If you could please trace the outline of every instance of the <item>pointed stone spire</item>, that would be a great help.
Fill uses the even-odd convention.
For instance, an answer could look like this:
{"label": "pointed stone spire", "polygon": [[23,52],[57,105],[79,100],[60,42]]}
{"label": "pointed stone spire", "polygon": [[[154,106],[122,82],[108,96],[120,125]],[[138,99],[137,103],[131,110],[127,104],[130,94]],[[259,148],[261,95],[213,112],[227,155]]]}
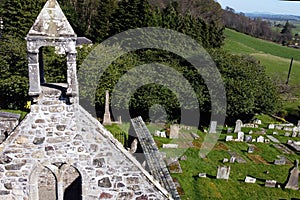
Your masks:
{"label": "pointed stone spire", "polygon": [[105,106],[105,111],[103,121],[103,125],[111,125],[112,123],[110,115],[109,106],[109,92],[110,91],[106,90]]}
{"label": "pointed stone spire", "polygon": [[38,36],[59,37],[64,36],[71,37],[76,37],[76,35],[73,29],[69,23],[67,19],[56,0],[48,0],[38,16],[34,24],[31,28],[27,36]]}

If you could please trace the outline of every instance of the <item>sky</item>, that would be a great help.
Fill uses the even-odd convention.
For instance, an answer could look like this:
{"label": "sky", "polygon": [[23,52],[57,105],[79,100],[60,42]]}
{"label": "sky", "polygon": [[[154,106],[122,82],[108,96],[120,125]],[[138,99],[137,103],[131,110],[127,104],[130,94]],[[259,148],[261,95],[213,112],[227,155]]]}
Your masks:
{"label": "sky", "polygon": [[300,1],[290,1],[270,0],[215,0],[224,8],[227,6],[232,8],[237,12],[242,12],[246,13],[253,12],[260,12],[278,14],[283,14],[296,15],[300,16]]}

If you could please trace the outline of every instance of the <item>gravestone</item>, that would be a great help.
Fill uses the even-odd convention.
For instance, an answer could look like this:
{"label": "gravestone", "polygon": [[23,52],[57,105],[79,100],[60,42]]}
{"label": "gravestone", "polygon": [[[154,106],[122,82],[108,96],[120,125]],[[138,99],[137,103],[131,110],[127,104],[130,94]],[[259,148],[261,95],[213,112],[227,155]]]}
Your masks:
{"label": "gravestone", "polygon": [[253,153],[254,151],[254,147],[253,146],[249,146],[248,149],[248,153]]}
{"label": "gravestone", "polygon": [[257,139],[257,142],[260,143],[264,143],[264,137],[263,136],[259,136]]}
{"label": "gravestone", "polygon": [[197,175],[201,178],[206,178],[206,176],[207,178],[206,173],[200,173]]}
{"label": "gravestone", "polygon": [[249,143],[250,142],[252,141],[252,136],[251,135],[247,135],[245,138],[245,142]]}
{"label": "gravestone", "polygon": [[255,119],[253,123],[256,124],[261,125],[262,123],[262,121],[258,119],[256,119],[256,121]]}
{"label": "gravestone", "polygon": [[265,185],[265,187],[275,188],[277,182],[275,181],[277,180],[266,180]]}
{"label": "gravestone", "polygon": [[225,163],[229,162],[229,159],[228,158],[224,158],[223,161],[223,163]]}
{"label": "gravestone", "polygon": [[278,135],[278,132],[274,132],[271,134],[275,135]]}
{"label": "gravestone", "polygon": [[236,122],[236,124],[234,132],[235,133],[241,132],[241,128],[243,124],[241,120],[238,119]]}
{"label": "gravestone", "polygon": [[296,127],[294,127],[292,131],[292,137],[297,137],[298,128]]}
{"label": "gravestone", "polygon": [[249,134],[253,134],[253,131],[251,130],[250,129]]}
{"label": "gravestone", "polygon": [[286,163],[286,158],[282,156],[281,155],[280,159],[276,159],[274,162],[275,165],[285,165]]}
{"label": "gravestone", "polygon": [[180,128],[178,124],[174,124],[170,126],[170,138],[175,139],[179,137],[179,130]]}
{"label": "gravestone", "polygon": [[250,177],[251,176],[246,176],[245,181],[245,183],[255,183],[256,182],[256,178]]}
{"label": "gravestone", "polygon": [[211,121],[209,131],[209,133],[216,133],[217,123],[217,121]]}
{"label": "gravestone", "polygon": [[299,188],[298,184],[299,178],[299,172],[300,172],[298,168],[299,162],[298,160],[295,160],[294,166],[292,170],[291,169],[290,173],[287,184],[286,183],[285,189],[289,189],[298,190]]}
{"label": "gravestone", "polygon": [[103,119],[103,125],[112,125],[111,116],[110,117],[109,102],[109,92],[110,91],[106,90],[105,106],[105,111]]}
{"label": "gravestone", "polygon": [[232,128],[228,128],[227,131],[227,133],[232,133],[233,129]]}
{"label": "gravestone", "polygon": [[199,139],[201,137],[197,134],[192,132],[189,134],[191,135],[193,139]]}
{"label": "gravestone", "polygon": [[235,156],[231,156],[230,161],[228,162],[233,163],[234,163],[236,159],[236,157]]}
{"label": "gravestone", "polygon": [[215,178],[219,179],[223,179],[227,180],[229,179],[230,171],[230,166],[226,167],[228,166],[218,166],[217,175],[217,177]]}
{"label": "gravestone", "polygon": [[158,130],[156,130],[154,134],[154,136],[159,137],[160,137],[160,133],[162,133]]}
{"label": "gravestone", "polygon": [[164,144],[163,143],[162,148],[178,148],[178,144]]}
{"label": "gravestone", "polygon": [[165,131],[161,131],[163,132],[160,132],[160,137],[162,137],[166,138],[166,134]]}
{"label": "gravestone", "polygon": [[290,137],[290,133],[288,132],[286,132],[284,136],[289,137]]}
{"label": "gravestone", "polygon": [[225,137],[227,138],[226,139],[225,138],[226,142],[231,141],[233,140],[233,136],[230,135]]}
{"label": "gravestone", "polygon": [[238,132],[238,136],[237,140],[240,141],[244,141],[244,132]]}
{"label": "gravestone", "polygon": [[269,124],[268,127],[268,129],[274,129],[275,127],[275,125],[273,124]]}
{"label": "gravestone", "polygon": [[280,143],[280,141],[274,137],[270,135],[267,135],[267,136],[272,142],[276,143]]}
{"label": "gravestone", "polygon": [[299,119],[297,125],[299,132],[300,130],[300,120]]}

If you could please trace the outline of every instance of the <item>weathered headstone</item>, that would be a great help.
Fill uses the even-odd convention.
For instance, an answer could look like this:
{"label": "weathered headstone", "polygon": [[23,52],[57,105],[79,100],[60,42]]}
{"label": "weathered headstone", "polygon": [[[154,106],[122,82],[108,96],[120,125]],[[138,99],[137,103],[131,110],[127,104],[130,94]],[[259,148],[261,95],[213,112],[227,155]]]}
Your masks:
{"label": "weathered headstone", "polygon": [[256,121],[255,119],[253,123],[256,124],[261,125],[262,123],[262,121],[258,119],[256,119]]}
{"label": "weathered headstone", "polygon": [[267,136],[272,142],[276,143],[280,143],[280,141],[271,135],[267,135]]}
{"label": "weathered headstone", "polygon": [[227,180],[229,179],[230,171],[230,166],[218,166],[217,175],[217,177],[215,178],[219,179],[223,179]]}
{"label": "weathered headstone", "polygon": [[223,163],[225,163],[229,162],[229,159],[228,158],[224,158],[223,161]]}
{"label": "weathered headstone", "polygon": [[284,136],[289,137],[290,137],[290,132],[286,132]]}
{"label": "weathered headstone", "polygon": [[266,180],[265,185],[265,187],[275,188],[277,182],[275,181],[277,180]]}
{"label": "weathered headstone", "polygon": [[275,127],[275,125],[273,124],[269,124],[268,127],[268,129],[274,129]]}
{"label": "weathered headstone", "polygon": [[299,162],[298,160],[295,160],[294,166],[292,170],[291,169],[290,173],[287,184],[286,183],[285,189],[289,189],[298,190],[299,188],[298,184],[299,178],[299,172],[300,172],[298,168]]}
{"label": "weathered headstone", "polygon": [[250,177],[251,176],[246,176],[245,181],[247,183],[255,183],[256,182],[256,178]]}
{"label": "weathered headstone", "polygon": [[248,149],[248,153],[253,153],[254,151],[254,147],[253,146],[249,146]]}
{"label": "weathered headstone", "polygon": [[174,124],[170,126],[170,138],[175,139],[173,138],[178,138],[179,136],[179,130],[180,128],[178,124]]}
{"label": "weathered headstone", "polygon": [[276,159],[274,162],[275,165],[285,165],[286,163],[286,158],[282,156],[281,155],[280,159]]}
{"label": "weathered headstone", "polygon": [[167,132],[163,131],[161,132],[160,133],[160,137],[162,137],[166,138],[166,133]]}
{"label": "weathered headstone", "polygon": [[249,134],[253,134],[253,130],[251,130],[250,129]]}
{"label": "weathered headstone", "polygon": [[236,159],[236,157],[235,156],[231,156],[230,161],[228,162],[233,163],[234,163]]}
{"label": "weathered headstone", "polygon": [[158,130],[156,130],[154,134],[154,136],[160,137],[160,131]]}
{"label": "weathered headstone", "polygon": [[233,136],[230,135],[225,137],[227,138],[226,139],[225,138],[226,142],[231,141],[233,140]]}
{"label": "weathered headstone", "polygon": [[264,143],[264,137],[263,136],[259,136],[257,139],[257,142],[260,143]]}
{"label": "weathered headstone", "polygon": [[245,142],[249,143],[250,142],[252,141],[252,136],[251,135],[247,135],[245,138]]}
{"label": "weathered headstone", "polygon": [[294,127],[292,131],[292,137],[297,137],[298,132],[297,134],[298,131],[298,128],[296,127]]}
{"label": "weathered headstone", "polygon": [[193,138],[194,139],[199,139],[201,137],[197,134],[192,132],[190,134]]}
{"label": "weathered headstone", "polygon": [[163,143],[162,148],[178,148],[178,144],[164,144]]}
{"label": "weathered headstone", "polygon": [[217,131],[216,132],[217,125],[217,121],[211,121],[209,131],[209,133],[216,133]]}
{"label": "weathered headstone", "polygon": [[278,132],[274,132],[271,134],[275,135],[278,135]]}
{"label": "weathered headstone", "polygon": [[241,128],[243,124],[241,120],[238,119],[236,122],[236,124],[234,132],[235,133],[241,132]]}
{"label": "weathered headstone", "polygon": [[206,176],[207,178],[206,173],[199,173],[198,177],[199,176],[201,178],[206,178]]}
{"label": "weathered headstone", "polygon": [[111,116],[110,117],[109,102],[109,92],[110,91],[106,90],[105,106],[105,111],[103,119],[103,125],[112,125]]}
{"label": "weathered headstone", "polygon": [[237,137],[238,141],[244,141],[244,132],[238,132],[238,139]]}

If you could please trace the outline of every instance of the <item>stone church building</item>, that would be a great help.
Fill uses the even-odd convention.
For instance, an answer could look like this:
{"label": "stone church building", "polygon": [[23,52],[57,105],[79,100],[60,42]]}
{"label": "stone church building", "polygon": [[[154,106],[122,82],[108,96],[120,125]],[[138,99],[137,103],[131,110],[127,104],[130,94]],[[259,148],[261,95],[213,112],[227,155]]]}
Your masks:
{"label": "stone church building", "polygon": [[[67,199],[71,200],[114,199],[154,200],[173,199],[169,192],[144,169],[141,165],[101,124],[79,105],[78,96],[78,86],[76,72],[76,45],[77,37],[58,4],[56,0],[48,0],[26,37],[27,43],[29,70],[29,93],[33,100],[30,112],[0,146],[0,199],[7,200],[13,199],[18,200],[58,200]],[[45,83],[43,67],[40,61],[40,51],[42,46],[53,46],[62,48],[66,52],[67,66],[67,83]]]}

